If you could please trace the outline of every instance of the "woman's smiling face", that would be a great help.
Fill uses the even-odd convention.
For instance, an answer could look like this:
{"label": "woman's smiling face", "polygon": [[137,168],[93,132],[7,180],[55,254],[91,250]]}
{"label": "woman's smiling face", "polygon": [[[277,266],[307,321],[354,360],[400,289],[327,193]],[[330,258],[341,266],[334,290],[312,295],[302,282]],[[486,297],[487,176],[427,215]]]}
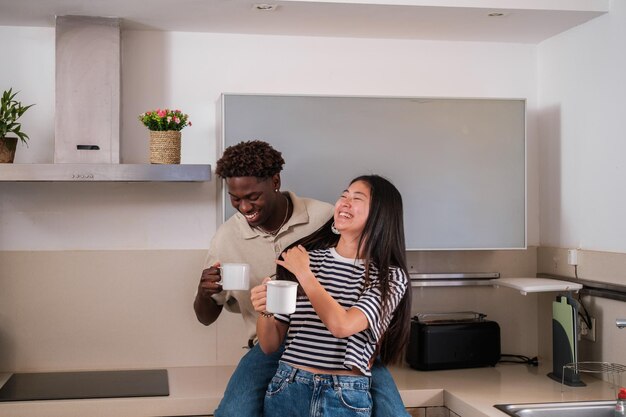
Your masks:
{"label": "woman's smiling face", "polygon": [[344,190],[335,205],[334,218],[335,226],[342,234],[347,233],[356,235],[360,235],[363,231],[369,215],[371,192],[370,186],[365,181],[356,181],[349,186],[347,190]]}

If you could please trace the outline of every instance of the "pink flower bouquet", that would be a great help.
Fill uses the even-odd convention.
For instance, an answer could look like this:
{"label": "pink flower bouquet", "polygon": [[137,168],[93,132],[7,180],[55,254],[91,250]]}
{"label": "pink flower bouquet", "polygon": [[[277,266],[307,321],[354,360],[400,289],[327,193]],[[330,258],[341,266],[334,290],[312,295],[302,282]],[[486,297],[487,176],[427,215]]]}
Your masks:
{"label": "pink flower bouquet", "polygon": [[139,119],[150,131],[181,131],[184,127],[193,125],[188,119],[188,115],[183,113],[179,110],[161,109],[155,109],[157,110],[148,111],[140,115],[139,114]]}

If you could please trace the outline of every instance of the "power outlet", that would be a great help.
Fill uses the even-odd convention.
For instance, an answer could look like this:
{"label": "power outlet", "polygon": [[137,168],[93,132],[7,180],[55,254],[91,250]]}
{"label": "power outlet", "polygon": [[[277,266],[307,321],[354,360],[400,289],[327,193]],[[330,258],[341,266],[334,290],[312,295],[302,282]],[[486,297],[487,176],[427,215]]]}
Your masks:
{"label": "power outlet", "polygon": [[579,326],[581,338],[592,342],[596,342],[596,320],[594,317],[590,317],[591,329],[584,320],[579,316]]}
{"label": "power outlet", "polygon": [[578,250],[576,249],[569,249],[567,253],[567,260],[568,264],[574,266],[578,265]]}

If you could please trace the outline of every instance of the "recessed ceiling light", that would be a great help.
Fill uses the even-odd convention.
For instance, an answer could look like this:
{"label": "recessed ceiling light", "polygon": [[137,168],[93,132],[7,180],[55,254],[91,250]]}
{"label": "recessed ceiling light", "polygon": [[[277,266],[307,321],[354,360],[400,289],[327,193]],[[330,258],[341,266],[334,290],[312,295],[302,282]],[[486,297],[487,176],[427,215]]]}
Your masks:
{"label": "recessed ceiling light", "polygon": [[257,10],[264,11],[273,11],[277,9],[277,5],[276,4],[260,3],[256,3],[258,4],[253,4],[253,8]]}
{"label": "recessed ceiling light", "polygon": [[492,13],[488,13],[488,17],[501,17],[505,16],[505,13],[499,12],[490,12]]}

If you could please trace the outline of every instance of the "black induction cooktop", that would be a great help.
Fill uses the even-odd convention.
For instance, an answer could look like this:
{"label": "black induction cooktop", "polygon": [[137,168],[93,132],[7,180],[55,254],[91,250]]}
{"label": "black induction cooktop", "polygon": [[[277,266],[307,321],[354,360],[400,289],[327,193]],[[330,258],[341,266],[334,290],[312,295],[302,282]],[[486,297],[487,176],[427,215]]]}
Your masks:
{"label": "black induction cooktop", "polygon": [[58,400],[65,399],[79,399],[169,396],[168,374],[166,369],[150,370],[94,371],[66,372],[25,373],[14,373],[0,389],[0,401]]}

